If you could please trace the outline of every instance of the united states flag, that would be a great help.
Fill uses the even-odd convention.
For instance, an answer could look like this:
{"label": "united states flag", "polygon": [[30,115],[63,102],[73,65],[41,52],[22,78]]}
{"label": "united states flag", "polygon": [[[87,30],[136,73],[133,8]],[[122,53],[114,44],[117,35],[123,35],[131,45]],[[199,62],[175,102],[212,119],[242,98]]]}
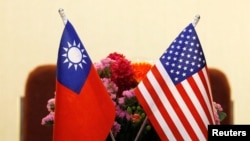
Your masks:
{"label": "united states flag", "polygon": [[159,59],[148,73],[144,80],[141,81],[135,91],[137,97],[144,109],[148,117],[158,134],[161,140],[193,140],[207,140],[207,136],[208,124],[215,124],[214,119],[213,112],[211,91],[209,81],[206,62],[202,48],[193,24],[189,24],[177,37]]}

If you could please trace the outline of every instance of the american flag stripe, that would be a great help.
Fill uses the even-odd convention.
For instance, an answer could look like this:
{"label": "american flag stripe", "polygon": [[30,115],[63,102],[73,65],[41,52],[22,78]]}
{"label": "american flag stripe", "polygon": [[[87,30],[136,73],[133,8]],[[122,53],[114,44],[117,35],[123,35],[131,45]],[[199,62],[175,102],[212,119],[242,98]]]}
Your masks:
{"label": "american flag stripe", "polygon": [[212,102],[211,91],[209,88],[210,88],[210,82],[208,80],[207,72],[207,68],[204,68],[203,67],[202,72],[198,73],[198,77],[197,75],[194,75],[194,80],[195,78],[196,83],[201,91],[202,92],[201,95],[203,96],[204,102],[200,102],[203,103],[207,106],[203,106],[203,107],[206,112],[206,114],[209,120],[209,123],[214,124],[215,122],[213,116]]}
{"label": "american flag stripe", "polygon": [[206,126],[203,122],[202,117],[201,118],[200,114],[205,115],[203,114],[204,112],[198,107],[200,106],[199,102],[195,96],[195,94],[192,89],[188,82],[186,80],[182,82],[183,83],[176,86],[183,99],[185,102],[185,103],[189,109],[191,113],[195,119],[198,125],[202,132],[204,136],[206,136],[206,132],[204,132],[204,130],[206,131]]}
{"label": "american flag stripe", "polygon": [[215,124],[213,114],[212,100],[210,84],[208,77],[205,57],[195,30],[192,24],[189,24],[171,44],[152,68],[147,74],[146,78],[140,82],[135,92],[149,119],[162,140],[187,140],[207,140],[207,132],[209,124]]}
{"label": "american flag stripe", "polygon": [[[165,94],[169,100],[171,100],[170,106],[173,106],[177,115],[179,119],[183,124],[185,129],[189,134],[192,140],[197,140],[204,139],[204,137],[198,126],[196,121],[193,116],[193,115],[188,107],[186,103],[183,99],[182,94],[175,85],[172,81],[170,77],[166,71],[165,70],[160,61],[159,60],[156,64],[156,68],[159,70],[160,74],[155,74],[157,75],[164,79],[164,83],[162,84],[162,88],[165,89],[169,89],[169,91],[165,91]],[[179,130],[182,131],[181,127]],[[166,108],[168,108],[167,106]]]}
{"label": "american flag stripe", "polygon": [[[198,84],[202,82],[198,81],[196,81],[195,82],[194,77],[199,76],[195,74],[193,77],[191,77],[181,83],[185,90],[185,92],[182,92],[182,95],[189,95],[189,97],[191,101],[190,105],[189,103],[188,105],[190,109],[190,110],[194,116],[197,121],[197,122],[199,126],[203,132],[204,135],[207,135],[206,129],[207,131],[207,124],[212,122],[209,122],[208,117],[210,117],[210,114],[209,113],[207,109],[208,109],[201,92],[202,85],[200,85],[201,88],[198,87]],[[197,73],[201,73],[201,70],[200,72]],[[186,93],[187,91],[188,93],[188,94]],[[193,107],[190,106],[192,105]]]}
{"label": "american flag stripe", "polygon": [[[210,113],[213,113],[212,110],[211,104],[212,105],[210,96],[207,94],[210,94],[209,91],[207,91],[204,87],[204,85],[207,83],[203,81],[205,80],[202,80],[200,76],[204,76],[204,75],[203,71],[201,71],[196,74],[194,74],[193,79],[189,80],[194,82],[189,82],[191,83],[196,83],[192,85],[194,86],[193,87],[196,95],[199,100],[199,104],[200,102],[202,109],[200,110],[204,110],[205,114],[203,117],[204,121],[206,121],[206,123],[213,123],[212,116],[214,116]],[[201,69],[204,70],[205,70],[205,68]]]}
{"label": "american flag stripe", "polygon": [[[137,93],[137,98],[139,98],[144,110],[147,111],[148,117],[152,123],[153,123],[154,127],[158,133],[162,140],[168,140],[168,138],[170,138],[174,139],[174,137],[173,133],[170,129],[170,128],[165,121],[159,110],[156,106],[155,102],[154,101],[150,95],[145,85],[141,84],[137,86],[140,89],[135,89],[135,90]],[[149,103],[151,104],[148,104]]]}
{"label": "american flag stripe", "polygon": [[[157,81],[155,77],[156,76],[158,76],[155,74],[159,73],[155,67],[148,73],[149,82],[151,83],[145,83],[144,84],[148,89],[149,85],[150,84],[152,88],[152,86],[151,84],[155,84],[153,88],[156,93],[152,93],[151,89],[149,89],[147,90],[151,92],[152,99],[155,100],[157,108],[159,109],[163,116],[165,120],[166,123],[169,124],[170,128],[174,134],[175,138],[178,140],[182,140],[186,138],[190,138],[184,127],[176,114],[170,102],[166,96],[165,89],[162,88],[165,87],[160,85],[165,83],[163,79],[159,77],[158,77]],[[181,130],[177,129],[177,127],[182,128]],[[154,99],[158,98],[157,101]],[[160,103],[162,104],[157,104]],[[166,118],[167,117],[169,118]]]}
{"label": "american flag stripe", "polygon": [[[162,101],[165,105],[163,109],[165,109],[164,108],[168,110],[169,116],[171,116],[171,119],[165,119],[167,120],[163,122],[165,122],[172,123],[171,120],[175,120],[174,123],[174,124],[180,128],[181,127],[183,128],[181,129],[176,129],[181,131],[177,131],[183,134],[187,131],[186,130],[179,119],[174,110],[174,109],[169,102],[167,97],[165,95],[160,85],[159,84],[165,83],[163,79],[159,77],[157,79],[158,82],[152,81],[150,82],[156,84],[158,84],[154,86],[157,91],[158,95],[159,94]],[[180,139],[180,136],[176,134],[175,135],[176,130],[172,130],[174,129],[172,127],[171,129],[175,136],[176,137],[172,137],[168,136],[169,140],[173,140],[175,138],[178,140],[182,140],[184,139]],[[155,78],[154,77],[153,75],[148,75],[148,78],[149,76],[150,80]],[[182,138],[189,139],[190,141],[190,139],[189,135],[185,134],[187,135]],[[151,102],[151,105],[148,105],[149,107],[154,106]],[[151,92],[151,89],[149,89],[147,90]],[[161,110],[162,110],[161,107],[156,107],[159,108]],[[160,76],[159,74],[155,77]],[[149,72],[149,74],[150,74],[153,72]],[[156,73],[158,72],[157,71],[153,73]],[[150,99],[153,99],[151,96]],[[155,70],[153,69],[152,69],[153,71]],[[157,116],[154,117],[157,118]],[[162,122],[158,122],[161,123],[163,123]],[[162,129],[157,129],[160,130]],[[171,131],[166,131],[169,132]],[[147,85],[146,87],[148,87]]]}
{"label": "american flag stripe", "polygon": [[[213,109],[212,105],[213,105],[212,101],[213,101],[210,83],[209,79],[207,73],[208,75],[207,70],[208,70],[207,67],[203,69],[202,70],[203,73],[200,73],[199,76],[201,79],[203,86],[205,90],[201,91],[205,93],[201,94],[206,96],[205,97],[206,104],[209,110],[210,116],[207,116],[211,118],[209,121],[209,123],[214,124],[215,124],[215,121],[213,117],[214,117],[213,113]],[[197,83],[200,84],[202,83]]]}
{"label": "american flag stripe", "polygon": [[[197,87],[195,90],[190,86],[188,81],[183,81],[183,83],[177,87],[173,84],[164,84],[167,82],[171,82],[169,77],[159,61],[152,70],[155,74],[151,74],[151,71],[148,73],[147,78],[143,83],[139,84],[140,96],[141,98],[145,98],[145,102],[147,103],[148,107],[154,115],[155,120],[160,126],[163,123],[162,118],[166,117],[166,115],[172,118],[166,118],[164,122],[168,122],[165,124],[171,124],[166,127],[171,126],[170,129],[172,130],[177,127],[179,131],[177,133],[181,134],[185,140],[191,137],[192,140],[199,139],[205,140],[207,136],[206,129],[209,122],[205,113],[202,109],[203,106],[200,106],[200,100],[195,97],[197,97],[194,92],[190,93],[192,91],[197,91],[198,85],[194,85]],[[159,95],[158,100],[154,100],[158,97],[153,95]],[[159,70],[161,74],[157,74],[157,70]],[[174,130],[173,132],[178,137],[179,137]],[[152,89],[154,89],[154,94],[152,94]],[[188,94],[183,92],[184,91],[188,91]],[[158,111],[155,115],[155,109]],[[159,104],[159,99],[162,104]],[[159,119],[159,114],[162,116]],[[171,125],[173,122],[175,126]],[[145,81],[151,81],[149,82],[146,83]],[[149,86],[153,84],[155,86]],[[187,95],[184,98],[183,95]],[[161,129],[165,129],[163,126]],[[201,82],[196,82],[198,84]],[[168,101],[171,100],[171,103]],[[199,115],[202,113],[202,116]],[[202,88],[202,84],[200,87]],[[185,111],[184,113],[181,111]],[[169,133],[169,131],[166,132]],[[167,109],[167,114],[166,112]],[[168,138],[171,139],[173,138]]]}

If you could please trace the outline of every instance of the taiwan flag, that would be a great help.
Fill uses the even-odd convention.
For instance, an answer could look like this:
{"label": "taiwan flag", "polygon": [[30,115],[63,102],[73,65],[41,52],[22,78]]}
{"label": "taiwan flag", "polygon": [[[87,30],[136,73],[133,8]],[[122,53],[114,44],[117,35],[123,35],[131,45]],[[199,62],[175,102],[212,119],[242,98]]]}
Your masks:
{"label": "taiwan flag", "polygon": [[115,106],[101,80],[85,48],[78,36],[74,28],[71,23],[67,20],[62,36],[58,52],[57,69],[56,92],[56,97],[55,101],[56,105],[55,110],[55,119],[53,135],[53,141],[105,141],[111,129],[114,122],[115,114]]}

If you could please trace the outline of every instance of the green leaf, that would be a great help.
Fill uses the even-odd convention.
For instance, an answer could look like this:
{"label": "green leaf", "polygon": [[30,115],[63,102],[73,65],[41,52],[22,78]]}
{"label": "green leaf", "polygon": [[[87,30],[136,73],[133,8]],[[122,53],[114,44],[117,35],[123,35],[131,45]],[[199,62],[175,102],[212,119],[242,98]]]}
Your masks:
{"label": "green leaf", "polygon": [[218,112],[219,117],[220,121],[223,121],[227,116],[228,115],[224,112]]}
{"label": "green leaf", "polygon": [[126,110],[128,114],[132,114],[132,110],[131,107],[127,107],[127,110]]}

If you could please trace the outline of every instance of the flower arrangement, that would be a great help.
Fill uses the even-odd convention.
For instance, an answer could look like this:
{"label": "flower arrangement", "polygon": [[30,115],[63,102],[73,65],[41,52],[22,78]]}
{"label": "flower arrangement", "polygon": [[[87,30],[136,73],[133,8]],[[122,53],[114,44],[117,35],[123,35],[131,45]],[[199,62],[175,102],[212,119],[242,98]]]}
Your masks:
{"label": "flower arrangement", "polygon": [[[110,54],[99,62],[95,64],[96,69],[101,79],[116,107],[116,116],[115,121],[111,130],[116,140],[133,140],[136,136],[146,116],[145,112],[137,100],[134,93],[134,89],[137,85],[146,75],[152,66],[150,63],[145,62],[141,62],[133,63],[127,59],[124,55],[115,52]],[[147,121],[146,125],[140,136],[140,140],[160,140],[149,121]],[[53,125],[54,121],[55,99],[53,98],[48,100],[47,109],[48,107],[49,114],[42,119],[42,125]],[[226,116],[220,104],[214,102],[214,116],[217,124],[219,124]],[[109,136],[107,140],[112,140]]]}

